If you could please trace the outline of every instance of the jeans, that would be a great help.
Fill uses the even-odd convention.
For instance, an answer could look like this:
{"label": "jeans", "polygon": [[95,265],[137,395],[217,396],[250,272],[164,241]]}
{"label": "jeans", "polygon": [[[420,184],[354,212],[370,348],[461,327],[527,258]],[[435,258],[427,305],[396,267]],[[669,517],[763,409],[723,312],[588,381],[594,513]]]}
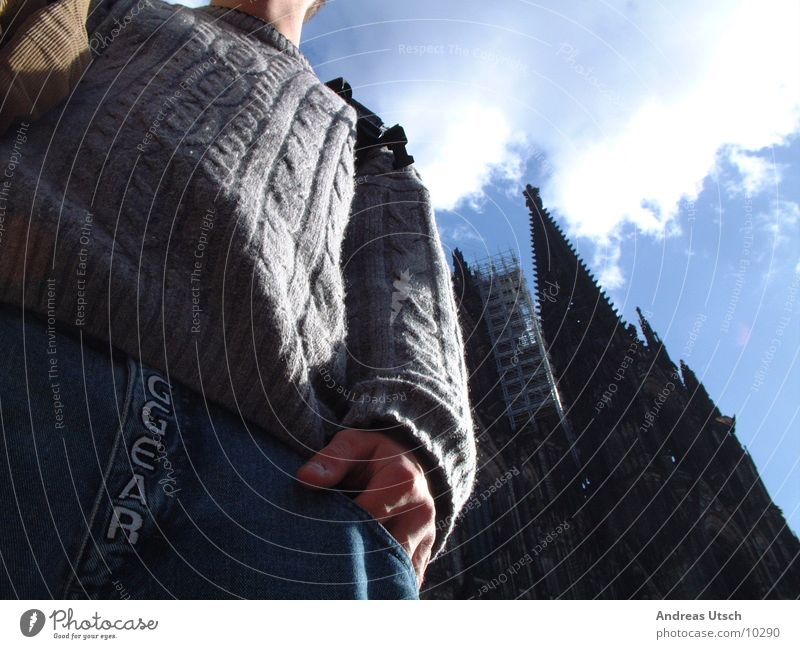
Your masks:
{"label": "jeans", "polygon": [[166,376],[59,323],[0,304],[0,434],[0,598],[86,598],[291,598],[418,598],[416,579],[408,554],[378,521],[344,494],[336,490],[312,491],[299,484],[293,475],[304,459],[294,450],[181,385],[169,382]]}

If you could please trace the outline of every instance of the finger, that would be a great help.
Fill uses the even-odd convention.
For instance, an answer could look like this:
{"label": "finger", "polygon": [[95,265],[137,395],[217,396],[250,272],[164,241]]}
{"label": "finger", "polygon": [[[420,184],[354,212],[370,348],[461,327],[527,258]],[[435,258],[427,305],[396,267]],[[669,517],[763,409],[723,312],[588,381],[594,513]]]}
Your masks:
{"label": "finger", "polygon": [[420,584],[429,561],[435,537],[435,513],[433,503],[429,500],[415,503],[401,514],[393,518],[386,523],[387,530],[398,539],[409,554]]}
{"label": "finger", "polygon": [[413,564],[417,573],[419,586],[423,586],[422,585],[427,567],[430,562],[433,547],[435,540],[435,528],[430,528],[429,534],[420,542],[412,559]]}
{"label": "finger", "polygon": [[412,505],[420,499],[417,487],[417,474],[409,463],[402,461],[398,462],[373,463],[372,472],[360,495],[355,499],[356,503],[366,510],[376,519],[383,522],[401,513],[405,507]]}
{"label": "finger", "polygon": [[336,434],[328,444],[297,470],[296,476],[302,482],[311,487],[328,488],[339,484],[351,473],[359,474],[366,471],[368,467],[375,441],[368,436],[358,435],[358,431],[347,429]]}
{"label": "finger", "polygon": [[356,499],[357,503],[366,509],[383,524],[411,558],[420,580],[424,571],[433,544],[435,509],[424,475],[407,459],[402,462],[384,465],[373,475],[363,493]]}

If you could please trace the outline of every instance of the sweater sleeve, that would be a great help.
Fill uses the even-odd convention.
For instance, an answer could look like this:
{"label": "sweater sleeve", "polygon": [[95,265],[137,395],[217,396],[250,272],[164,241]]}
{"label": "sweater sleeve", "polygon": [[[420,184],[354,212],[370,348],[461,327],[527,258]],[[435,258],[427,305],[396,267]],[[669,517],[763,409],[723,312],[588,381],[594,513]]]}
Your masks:
{"label": "sweater sleeve", "polygon": [[347,378],[352,397],[342,424],[346,428],[389,429],[406,437],[427,469],[427,476],[436,504],[436,537],[432,557],[440,554],[457,515],[472,490],[475,472],[475,441],[469,404],[463,342],[448,267],[438,234],[429,195],[413,165],[394,171],[392,154],[384,148],[358,167],[354,201],[343,247],[342,263],[346,281],[347,345]]}

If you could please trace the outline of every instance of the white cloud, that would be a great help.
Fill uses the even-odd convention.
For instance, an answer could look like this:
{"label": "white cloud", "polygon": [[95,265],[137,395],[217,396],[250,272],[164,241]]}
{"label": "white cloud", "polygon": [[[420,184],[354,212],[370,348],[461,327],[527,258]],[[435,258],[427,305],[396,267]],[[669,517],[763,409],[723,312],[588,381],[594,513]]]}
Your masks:
{"label": "white cloud", "polygon": [[783,199],[771,200],[768,208],[757,213],[754,219],[757,235],[765,242],[753,260],[761,271],[762,290],[766,290],[766,286],[772,279],[794,271],[797,246],[796,242],[800,240],[800,206],[797,202]]}
{"label": "white cloud", "polygon": [[782,178],[780,167],[767,158],[759,155],[752,155],[738,149],[733,149],[723,154],[738,172],[738,178],[729,182],[727,188],[730,193],[734,194],[745,193],[752,196],[769,187],[778,184]]}
{"label": "white cloud", "polygon": [[[459,109],[442,115],[407,110],[401,105],[399,110],[407,115],[404,125],[407,131],[414,134],[414,154],[421,162],[421,172],[437,209],[454,210],[462,200],[475,204],[482,199],[485,187],[492,181],[519,184],[523,174],[525,153],[525,136],[520,132],[513,129],[507,117],[499,107],[486,105],[477,100],[459,104]],[[431,101],[425,104],[432,107],[443,104]]]}
{"label": "white cloud", "polygon": [[758,219],[762,225],[773,238],[773,244],[777,246],[788,244],[796,240],[800,226],[800,205],[796,202],[784,200],[775,201],[769,212],[759,214]]}
{"label": "white cloud", "polygon": [[625,278],[620,265],[621,255],[621,242],[617,240],[597,247],[594,256],[594,262],[593,266],[598,269],[599,274],[598,279],[599,284],[608,290],[615,290],[622,287],[625,283]]}
{"label": "white cloud", "polygon": [[439,231],[440,237],[444,242],[459,245],[467,244],[471,242],[483,243],[484,241],[480,235],[476,232],[474,228],[469,225],[463,223],[450,226],[445,225],[439,222]]}
{"label": "white cloud", "polygon": [[[719,151],[727,151],[729,161],[740,171],[739,185],[752,193],[762,190],[770,181],[770,162],[749,152],[780,144],[797,131],[800,117],[800,58],[791,52],[800,24],[800,5],[794,2],[743,2],[737,7],[720,6],[713,19],[722,25],[715,39],[700,38],[686,45],[693,53],[684,63],[703,72],[677,69],[678,82],[668,98],[643,96],[628,120],[595,137],[578,139],[573,147],[564,147],[554,154],[555,176],[548,193],[553,204],[564,214],[578,234],[603,240],[627,223],[631,223],[645,233],[660,236],[666,225],[676,217],[681,198],[696,199],[705,178],[714,173]],[[647,35],[657,43],[674,39],[669,26]],[[681,16],[689,23],[694,18],[690,15]],[[692,80],[684,85],[680,79]]]}

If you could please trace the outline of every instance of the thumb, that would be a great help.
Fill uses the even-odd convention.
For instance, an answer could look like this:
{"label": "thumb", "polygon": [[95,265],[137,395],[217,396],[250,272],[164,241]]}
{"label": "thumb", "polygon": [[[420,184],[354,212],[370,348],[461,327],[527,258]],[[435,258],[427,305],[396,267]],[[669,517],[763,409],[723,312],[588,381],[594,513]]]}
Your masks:
{"label": "thumb", "polygon": [[333,474],[324,464],[313,458],[301,466],[296,473],[296,477],[307,486],[323,488],[335,486],[344,476],[339,477],[338,472]]}
{"label": "thumb", "polygon": [[351,472],[363,470],[370,457],[370,445],[363,435],[358,435],[358,431],[347,429],[337,433],[329,443],[298,469],[296,476],[300,481],[310,487],[327,488],[337,485]]}

